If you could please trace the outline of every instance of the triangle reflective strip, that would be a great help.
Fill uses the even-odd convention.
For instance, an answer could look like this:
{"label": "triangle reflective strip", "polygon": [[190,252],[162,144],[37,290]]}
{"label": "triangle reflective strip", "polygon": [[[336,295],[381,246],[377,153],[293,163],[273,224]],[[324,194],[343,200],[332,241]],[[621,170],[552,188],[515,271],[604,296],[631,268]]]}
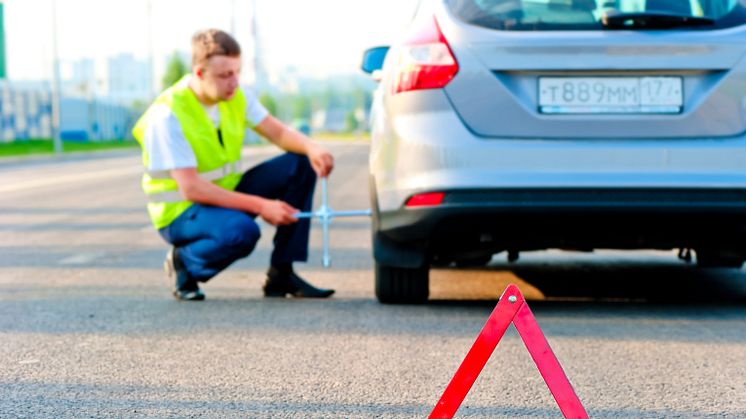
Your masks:
{"label": "triangle reflective strip", "polygon": [[587,414],[534,317],[523,296],[516,285],[510,284],[506,289],[482,330],[438,402],[429,417],[434,418],[449,418],[453,417],[484,367],[510,324],[513,323],[532,357],[561,411],[566,418],[588,418]]}
{"label": "triangle reflective strip", "polygon": [[229,162],[225,164],[219,168],[206,172],[202,172],[198,174],[201,178],[208,181],[212,181],[219,180],[230,174],[234,174],[239,173],[241,166],[240,160],[235,162]]}

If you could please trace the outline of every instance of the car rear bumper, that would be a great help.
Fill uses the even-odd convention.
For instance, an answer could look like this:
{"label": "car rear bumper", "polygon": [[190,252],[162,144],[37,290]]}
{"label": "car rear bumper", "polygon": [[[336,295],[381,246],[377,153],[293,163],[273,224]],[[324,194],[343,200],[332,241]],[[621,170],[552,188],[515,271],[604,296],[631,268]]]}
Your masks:
{"label": "car rear bumper", "polygon": [[420,243],[436,252],[458,247],[466,249],[492,248],[496,250],[512,249],[521,250],[552,248],[666,248],[687,247],[746,248],[746,189],[678,189],[575,188],[571,189],[495,189],[447,190],[442,205],[377,212],[375,224],[378,232],[396,242]]}

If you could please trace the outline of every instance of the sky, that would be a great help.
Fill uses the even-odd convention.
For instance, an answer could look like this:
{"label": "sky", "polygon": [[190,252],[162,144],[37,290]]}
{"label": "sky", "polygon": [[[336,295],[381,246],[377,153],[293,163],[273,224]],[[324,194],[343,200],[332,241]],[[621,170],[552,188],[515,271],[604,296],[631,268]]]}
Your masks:
{"label": "sky", "polygon": [[[101,59],[121,53],[131,53],[146,60],[152,45],[156,75],[162,74],[166,57],[176,50],[189,52],[191,35],[198,29],[216,27],[234,33],[248,55],[251,27],[252,0],[57,0],[57,32],[52,31],[52,0],[4,0],[8,77],[12,80],[46,80],[52,77],[53,40],[55,36],[60,60],[69,62],[83,58]],[[418,0],[254,0],[262,46],[261,59],[269,72],[293,66],[302,74],[317,77],[358,72],[361,57],[365,48],[390,44],[403,29],[413,14]],[[152,44],[148,32],[148,3],[152,6]]]}

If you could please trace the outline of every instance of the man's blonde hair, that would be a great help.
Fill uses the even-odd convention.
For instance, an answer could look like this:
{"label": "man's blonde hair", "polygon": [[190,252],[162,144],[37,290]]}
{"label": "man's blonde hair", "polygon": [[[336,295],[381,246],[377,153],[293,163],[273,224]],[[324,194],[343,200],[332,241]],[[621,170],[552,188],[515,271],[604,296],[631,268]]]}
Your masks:
{"label": "man's blonde hair", "polygon": [[196,32],[192,38],[192,65],[205,65],[209,59],[214,56],[222,56],[237,57],[241,55],[241,50],[237,41],[230,34],[218,29],[207,29]]}

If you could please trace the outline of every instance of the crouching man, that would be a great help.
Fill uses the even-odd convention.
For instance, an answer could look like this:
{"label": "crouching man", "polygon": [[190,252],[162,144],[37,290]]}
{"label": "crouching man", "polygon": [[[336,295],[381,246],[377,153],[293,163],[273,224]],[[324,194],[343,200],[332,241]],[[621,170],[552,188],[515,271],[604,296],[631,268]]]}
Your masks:
{"label": "crouching man", "polygon": [[[192,72],[160,95],[136,124],[133,133],[142,147],[145,170],[142,184],[149,201],[148,211],[154,225],[164,239],[172,245],[164,264],[173,285],[173,296],[180,300],[203,300],[205,296],[199,286],[239,259],[250,255],[260,237],[260,229],[255,219],[259,217],[277,227],[270,264],[263,289],[265,297],[282,297],[287,296],[324,298],[332,295],[335,290],[315,288],[293,271],[293,262],[307,260],[310,225],[309,219],[298,220],[293,215],[299,211],[310,211],[317,176],[327,177],[333,169],[333,157],[329,152],[302,134],[286,126],[267,111],[251,93],[238,87],[241,65],[239,44],[228,34],[211,28],[197,33],[192,38]],[[240,167],[241,151],[247,126],[288,152],[243,172]]]}

